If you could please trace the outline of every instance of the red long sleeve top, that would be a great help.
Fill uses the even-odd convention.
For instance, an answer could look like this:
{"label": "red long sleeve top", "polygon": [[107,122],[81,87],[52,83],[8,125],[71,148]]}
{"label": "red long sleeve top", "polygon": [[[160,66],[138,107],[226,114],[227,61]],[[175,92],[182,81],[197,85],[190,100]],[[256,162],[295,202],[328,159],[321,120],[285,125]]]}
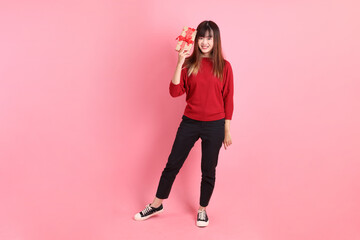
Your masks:
{"label": "red long sleeve top", "polygon": [[172,97],[177,97],[183,95],[186,91],[186,100],[187,104],[184,111],[184,115],[195,120],[204,121],[209,121],[218,120],[223,118],[231,120],[233,112],[233,75],[232,68],[229,62],[225,59],[225,65],[223,75],[223,81],[221,82],[219,78],[215,77],[212,73],[212,62],[210,58],[203,57],[201,61],[201,65],[197,75],[191,74],[188,78],[187,73],[188,69],[184,67],[181,71],[180,84],[175,84],[170,80],[169,92]]}

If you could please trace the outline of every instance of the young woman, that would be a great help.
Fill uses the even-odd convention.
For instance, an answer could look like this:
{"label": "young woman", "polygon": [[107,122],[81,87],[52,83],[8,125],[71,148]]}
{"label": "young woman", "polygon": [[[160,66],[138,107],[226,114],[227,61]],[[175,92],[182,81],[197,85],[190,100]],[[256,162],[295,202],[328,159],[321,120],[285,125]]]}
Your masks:
{"label": "young woman", "polygon": [[178,61],[175,73],[169,85],[169,92],[172,97],[178,97],[186,92],[186,100],[187,104],[167,163],[162,173],[159,183],[155,198],[151,204],[146,205],[145,209],[134,216],[135,220],[144,220],[163,211],[162,201],[168,198],[171,188],[175,178],[195,143],[200,137],[202,141],[201,144],[202,153],[201,166],[202,175],[200,197],[200,205],[197,214],[196,226],[203,227],[209,225],[209,219],[207,215],[206,210],[213,192],[215,181],[215,173],[220,149],[223,143],[225,149],[232,144],[230,132],[230,122],[233,112],[233,75],[232,68],[229,62],[223,58],[219,27],[212,21],[202,21],[197,28],[197,34],[194,43],[194,50],[191,57],[187,50],[181,49],[178,55]]}

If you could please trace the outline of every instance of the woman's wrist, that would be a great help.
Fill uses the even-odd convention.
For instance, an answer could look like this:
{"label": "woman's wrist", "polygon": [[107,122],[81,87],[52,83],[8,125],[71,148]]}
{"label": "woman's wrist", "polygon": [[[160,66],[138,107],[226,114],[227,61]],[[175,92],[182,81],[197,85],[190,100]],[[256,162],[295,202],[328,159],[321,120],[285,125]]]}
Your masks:
{"label": "woman's wrist", "polygon": [[179,63],[179,61],[176,66],[176,68],[180,68],[181,69],[183,65],[183,63]]}
{"label": "woman's wrist", "polygon": [[226,133],[230,133],[230,121],[232,120],[226,119],[225,120],[225,131]]}

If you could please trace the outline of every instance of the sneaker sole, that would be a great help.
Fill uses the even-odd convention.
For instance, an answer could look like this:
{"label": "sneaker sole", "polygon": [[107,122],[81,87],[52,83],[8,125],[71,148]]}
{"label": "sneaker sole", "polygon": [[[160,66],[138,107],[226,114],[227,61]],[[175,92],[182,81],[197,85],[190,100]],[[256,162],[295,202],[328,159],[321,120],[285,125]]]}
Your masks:
{"label": "sneaker sole", "polygon": [[162,209],[148,216],[142,218],[138,218],[138,220],[135,216],[137,215],[134,216],[134,219],[138,221],[142,221],[154,216],[164,211],[164,209]]}
{"label": "sneaker sole", "polygon": [[208,226],[209,222],[209,219],[207,222],[201,221],[197,221],[197,223],[196,223],[198,227],[204,227]]}

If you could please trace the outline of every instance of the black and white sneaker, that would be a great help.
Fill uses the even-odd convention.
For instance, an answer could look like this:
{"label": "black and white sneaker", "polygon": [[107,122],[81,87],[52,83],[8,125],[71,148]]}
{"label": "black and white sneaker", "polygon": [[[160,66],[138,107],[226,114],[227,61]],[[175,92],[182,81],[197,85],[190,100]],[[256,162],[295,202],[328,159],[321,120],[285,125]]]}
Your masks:
{"label": "black and white sneaker", "polygon": [[142,211],[138,213],[134,216],[134,219],[139,221],[140,220],[145,220],[157,214],[162,212],[163,211],[163,207],[162,203],[158,208],[151,207],[150,205],[152,204],[148,204],[143,211]]}
{"label": "black and white sneaker", "polygon": [[209,219],[207,215],[205,210],[198,210],[197,217],[197,226],[200,227],[206,227],[209,223]]}

